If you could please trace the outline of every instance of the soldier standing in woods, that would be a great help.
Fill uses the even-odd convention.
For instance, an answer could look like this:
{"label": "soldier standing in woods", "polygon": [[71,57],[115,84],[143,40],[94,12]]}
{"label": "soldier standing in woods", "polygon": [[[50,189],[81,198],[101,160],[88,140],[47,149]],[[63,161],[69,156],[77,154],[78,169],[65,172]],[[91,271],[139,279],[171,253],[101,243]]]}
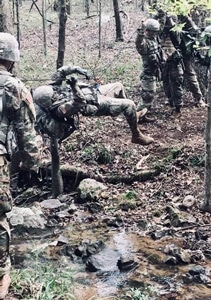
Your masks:
{"label": "soldier standing in woods", "polygon": [[180,15],[182,16],[178,16],[179,23],[185,24],[184,25],[183,29],[180,35],[180,41],[179,48],[181,51],[183,59],[184,73],[184,79],[186,80],[188,87],[194,98],[196,106],[205,107],[206,107],[206,105],[204,101],[203,95],[201,91],[196,72],[194,68],[194,63],[193,65],[194,57],[194,47],[196,40],[197,37],[201,34],[200,30],[196,24],[195,24],[190,16],[184,16]]}
{"label": "soldier standing in woods", "polygon": [[36,144],[36,133],[34,129],[35,111],[31,95],[22,82],[11,73],[14,63],[20,60],[20,54],[17,40],[10,34],[1,32],[0,35],[0,113],[1,117],[0,126],[0,179],[1,184],[0,191],[0,299],[4,299],[7,293],[11,281],[9,273],[10,273],[10,258],[9,254],[10,234],[10,228],[6,217],[6,213],[10,212],[12,208],[12,198],[10,192],[10,179],[9,170],[10,150],[8,132],[12,131],[15,137],[21,161],[21,168],[27,170],[37,170],[38,160],[38,150]]}
{"label": "soldier standing in woods", "polygon": [[165,57],[165,63],[162,68],[162,80],[164,92],[168,99],[168,103],[173,109],[172,113],[176,115],[180,114],[183,103],[182,97],[183,95],[183,83],[184,79],[183,62],[183,58],[181,53],[179,49],[178,50],[179,44],[179,37],[177,33],[171,29],[177,24],[177,15],[170,15],[166,13],[161,9],[157,9],[157,14],[153,17],[159,21],[161,26],[161,31],[159,37],[163,53]]}
{"label": "soldier standing in woods", "polygon": [[[160,29],[160,25],[158,21],[152,18],[148,18],[147,20],[142,20],[141,26],[137,30],[137,34],[135,42],[136,48],[138,52],[141,56],[143,64],[143,69],[140,75],[141,85],[141,98],[138,104],[137,109],[137,114],[139,121],[142,114],[139,115],[139,113],[142,109],[146,108],[150,111],[152,108],[153,101],[154,99],[157,86],[157,81],[160,80],[161,71],[160,68],[162,59],[160,55],[160,50],[158,40],[158,36]],[[149,122],[155,120],[151,117],[145,115],[143,118],[144,120]]]}
{"label": "soldier standing in woods", "polygon": [[[60,118],[65,118],[67,119],[76,112],[76,110],[85,116],[110,116],[115,117],[122,113],[123,113],[125,117],[132,133],[132,142],[143,145],[151,144],[154,140],[149,136],[142,134],[138,127],[135,103],[126,97],[123,85],[119,82],[101,86],[95,83],[94,85],[81,83],[76,81],[74,77],[69,80],[73,94],[74,102],[71,102],[71,98],[67,99],[66,103],[62,103],[62,107],[58,106],[56,110],[56,114],[60,113]],[[49,92],[50,98],[54,103],[54,99],[64,98],[61,87],[60,86],[62,82],[66,80],[66,76],[76,73],[84,75],[88,77],[87,71],[79,67],[68,65],[60,68],[52,75],[53,85],[47,87],[45,86],[37,88],[34,92],[34,100],[39,106],[44,99],[46,94],[46,88]],[[47,123],[42,116],[40,119],[42,123],[41,127],[45,128]],[[145,114],[147,110],[145,109],[140,113]],[[56,131],[54,129],[52,133],[53,135]],[[47,130],[49,135],[51,130]],[[52,124],[56,125],[55,120]]]}

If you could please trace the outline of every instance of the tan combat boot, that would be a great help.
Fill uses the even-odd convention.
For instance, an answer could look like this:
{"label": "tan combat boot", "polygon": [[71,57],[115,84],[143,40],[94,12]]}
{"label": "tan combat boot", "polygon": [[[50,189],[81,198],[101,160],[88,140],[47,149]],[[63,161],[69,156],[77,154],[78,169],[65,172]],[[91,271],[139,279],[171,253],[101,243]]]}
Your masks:
{"label": "tan combat boot", "polygon": [[0,280],[0,299],[4,299],[8,293],[8,290],[11,282],[11,278],[10,278],[9,274],[7,274],[3,276],[2,277]]}
{"label": "tan combat boot", "polygon": [[143,108],[143,109],[139,111],[136,113],[137,121],[138,123],[142,121],[141,120],[146,114],[148,110],[147,108]]}
{"label": "tan combat boot", "polygon": [[136,132],[138,133],[133,133],[131,142],[134,143],[142,145],[148,145],[154,142],[154,139],[152,137],[148,136],[147,136],[143,134],[139,131]]}

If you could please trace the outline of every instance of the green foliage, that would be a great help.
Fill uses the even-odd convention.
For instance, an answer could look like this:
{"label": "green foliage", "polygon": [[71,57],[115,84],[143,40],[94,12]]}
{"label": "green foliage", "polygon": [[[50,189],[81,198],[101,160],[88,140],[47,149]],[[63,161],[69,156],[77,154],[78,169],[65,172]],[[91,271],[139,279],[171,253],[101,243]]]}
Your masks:
{"label": "green foliage", "polygon": [[133,190],[131,191],[129,191],[123,194],[122,193],[122,198],[126,200],[137,200],[137,193]]}
{"label": "green foliage", "polygon": [[[156,298],[157,292],[158,292],[156,288],[152,286],[148,286],[144,288],[131,288],[127,293],[126,291],[126,295],[122,297],[121,300],[127,299],[128,300],[155,300]],[[116,299],[116,300],[120,300],[121,299]]]}
{"label": "green foliage", "polygon": [[190,166],[198,166],[196,167],[204,166],[205,162],[205,158],[204,156],[194,155],[196,156],[189,157],[189,162]]}
{"label": "green foliage", "polygon": [[159,3],[159,7],[163,9],[163,11],[167,12],[170,14],[174,14],[179,15],[188,16],[193,9],[198,6],[203,7],[206,9],[210,9],[211,7],[211,0],[179,0],[175,1],[169,0],[165,0],[161,2],[163,3]]}
{"label": "green foliage", "polygon": [[11,274],[12,278],[12,289],[14,294],[19,294],[22,298],[20,299],[31,300],[51,300],[55,299],[66,300],[73,300],[75,299],[72,292],[73,286],[72,270],[56,267],[48,263],[45,264],[39,264],[34,268],[29,269],[13,270]]}
{"label": "green foliage", "polygon": [[108,147],[97,144],[95,145],[90,145],[86,147],[81,151],[81,155],[83,160],[93,160],[99,163],[100,164],[108,164],[112,162],[114,158],[114,151]]}
{"label": "green foliage", "polygon": [[173,148],[169,148],[167,152],[167,156],[160,160],[155,161],[153,165],[154,168],[160,170],[160,171],[166,169],[169,165],[170,164],[180,155],[182,150],[180,149],[182,148],[175,147],[171,147]]}

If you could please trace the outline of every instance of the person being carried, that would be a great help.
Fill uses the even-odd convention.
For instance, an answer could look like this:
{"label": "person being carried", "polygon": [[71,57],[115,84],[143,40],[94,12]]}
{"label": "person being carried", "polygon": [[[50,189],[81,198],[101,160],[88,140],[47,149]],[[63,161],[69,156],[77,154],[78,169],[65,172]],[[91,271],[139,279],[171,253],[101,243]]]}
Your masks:
{"label": "person being carried", "polygon": [[10,231],[9,224],[7,220],[6,213],[10,212],[12,208],[12,197],[10,191],[10,175],[9,168],[10,154],[9,148],[8,132],[13,131],[21,160],[21,168],[24,170],[37,170],[39,161],[39,154],[36,142],[36,133],[34,128],[35,114],[35,110],[32,97],[30,93],[21,81],[11,73],[14,63],[20,61],[20,54],[17,40],[11,34],[1,32],[0,35],[0,113],[1,117],[0,126],[0,180],[1,184],[0,195],[0,299],[4,299],[8,292],[9,286],[11,281],[9,273],[10,273],[10,258],[9,254],[10,236]]}
{"label": "person being carried", "polygon": [[[35,103],[40,104],[43,98],[46,94],[46,88],[52,96],[51,100],[58,99],[64,99],[64,90],[61,86],[62,81],[67,81],[71,87],[73,94],[69,91],[66,102],[62,104],[64,106],[57,108],[57,113],[59,112],[62,117],[67,119],[72,115],[76,113],[76,111],[84,116],[110,116],[115,117],[122,113],[123,113],[125,117],[132,133],[132,142],[143,145],[148,145],[155,141],[152,137],[142,134],[138,127],[136,111],[136,107],[133,101],[129,99],[127,99],[123,85],[119,82],[105,85],[83,83],[78,82],[73,76],[70,80],[65,77],[76,72],[85,75],[87,79],[88,74],[86,70],[70,65],[59,68],[52,76],[52,83],[48,86],[38,87],[34,92],[34,97]],[[146,109],[141,112],[145,114],[147,110]],[[76,95],[80,92],[80,98]],[[45,127],[45,123],[43,119],[43,124]],[[78,72],[78,70],[82,70],[82,72]]]}

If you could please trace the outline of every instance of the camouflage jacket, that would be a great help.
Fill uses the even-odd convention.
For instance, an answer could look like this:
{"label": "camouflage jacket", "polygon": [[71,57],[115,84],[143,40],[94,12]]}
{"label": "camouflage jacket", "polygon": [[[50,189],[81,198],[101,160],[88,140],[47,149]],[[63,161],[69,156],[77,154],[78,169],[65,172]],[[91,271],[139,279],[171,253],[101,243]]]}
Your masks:
{"label": "camouflage jacket", "polygon": [[136,48],[139,54],[141,55],[143,64],[143,73],[150,76],[157,76],[159,69],[160,58],[159,49],[159,45],[158,41],[156,37],[151,37],[146,34],[142,28],[137,29],[137,34],[135,42]]}
{"label": "camouflage jacket", "polygon": [[[36,133],[34,128],[35,116],[35,110],[32,98],[30,93],[21,81],[13,76],[13,75],[6,70],[4,66],[0,65],[0,87],[3,91],[2,96],[3,108],[1,114],[0,131],[5,131],[5,126],[8,134],[10,128],[14,133],[23,168],[29,169],[33,167],[38,164],[38,150],[36,142]],[[1,138],[0,143],[1,145],[0,150],[0,154],[8,154],[8,150],[7,145],[8,144],[7,135],[5,145]]]}

